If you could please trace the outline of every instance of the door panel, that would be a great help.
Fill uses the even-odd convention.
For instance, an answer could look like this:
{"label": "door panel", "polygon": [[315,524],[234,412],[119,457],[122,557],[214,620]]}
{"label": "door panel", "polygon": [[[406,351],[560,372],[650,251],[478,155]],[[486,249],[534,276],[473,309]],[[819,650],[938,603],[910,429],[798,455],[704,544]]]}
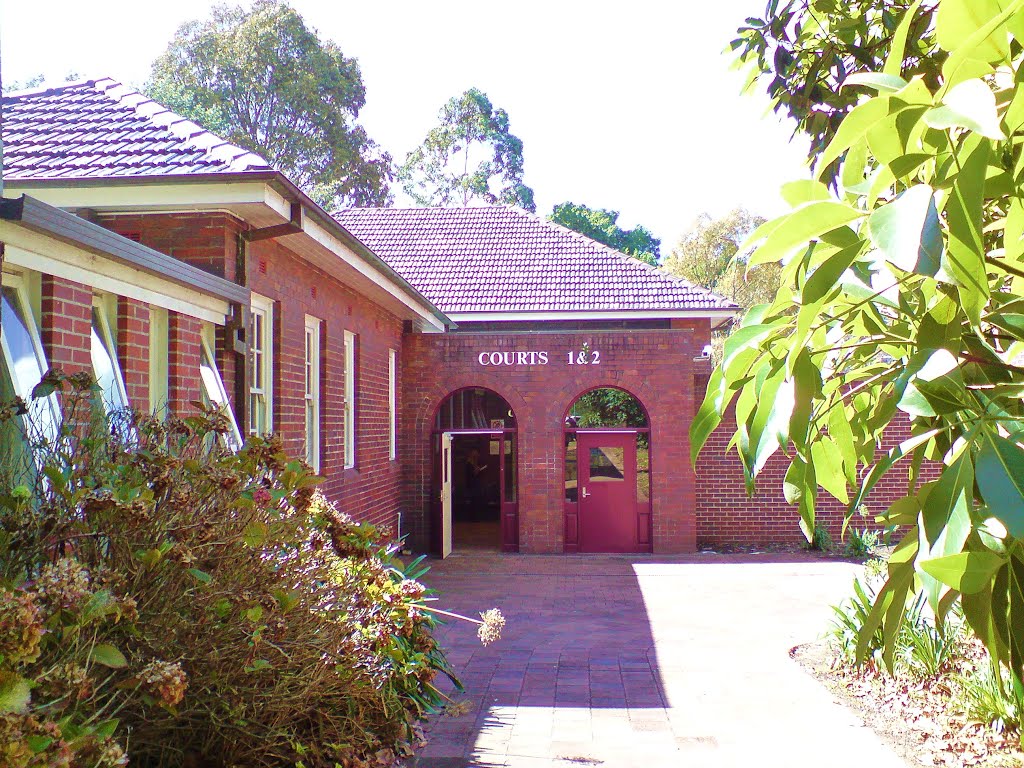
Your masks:
{"label": "door panel", "polygon": [[636,434],[631,432],[617,433],[578,433],[577,455],[579,491],[578,495],[579,513],[578,518],[579,550],[583,552],[636,552],[642,550],[638,540],[636,494]]}
{"label": "door panel", "polygon": [[452,498],[452,436],[449,432],[442,434],[441,457],[442,489],[441,493],[442,515],[441,523],[442,529],[442,537],[441,555],[444,559],[451,554],[453,541]]}

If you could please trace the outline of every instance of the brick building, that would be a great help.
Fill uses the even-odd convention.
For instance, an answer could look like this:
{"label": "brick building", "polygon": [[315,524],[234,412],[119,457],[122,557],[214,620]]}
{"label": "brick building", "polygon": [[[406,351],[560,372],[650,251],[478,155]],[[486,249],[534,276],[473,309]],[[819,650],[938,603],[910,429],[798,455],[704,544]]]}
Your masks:
{"label": "brick building", "polygon": [[[524,552],[691,551],[701,543],[797,540],[794,515],[776,503],[777,486],[764,499],[746,499],[738,467],[721,459],[722,443],[714,443],[694,475],[689,462],[688,428],[711,368],[704,352],[713,328],[736,314],[729,302],[533,215],[508,207],[448,209],[348,209],[331,216],[261,158],[222,140],[113,81],[102,79],[4,97],[4,207],[0,214],[0,240],[4,241],[3,379],[17,391],[48,366],[93,370],[104,383],[111,406],[181,409],[200,397],[226,405],[241,435],[273,431],[326,478],[324,492],[356,518],[402,528],[414,548],[445,552],[469,545]],[[11,349],[22,325],[28,342],[20,359]],[[44,217],[57,234],[37,235]]]}

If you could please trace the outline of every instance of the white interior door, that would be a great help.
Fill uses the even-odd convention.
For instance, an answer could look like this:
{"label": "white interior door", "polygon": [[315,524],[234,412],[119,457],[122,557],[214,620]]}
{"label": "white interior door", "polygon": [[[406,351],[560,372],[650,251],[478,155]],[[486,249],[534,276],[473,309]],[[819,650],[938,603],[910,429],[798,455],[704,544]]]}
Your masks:
{"label": "white interior door", "polygon": [[441,449],[442,471],[442,558],[449,556],[452,550],[453,538],[452,507],[452,434],[443,432]]}

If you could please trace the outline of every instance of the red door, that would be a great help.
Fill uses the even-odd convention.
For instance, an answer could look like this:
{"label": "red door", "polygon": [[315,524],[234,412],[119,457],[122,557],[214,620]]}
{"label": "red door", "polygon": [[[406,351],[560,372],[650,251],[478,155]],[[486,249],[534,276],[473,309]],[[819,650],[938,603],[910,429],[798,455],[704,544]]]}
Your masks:
{"label": "red door", "polygon": [[641,552],[637,533],[636,434],[632,432],[578,432],[577,454],[578,462],[579,548],[580,552]]}

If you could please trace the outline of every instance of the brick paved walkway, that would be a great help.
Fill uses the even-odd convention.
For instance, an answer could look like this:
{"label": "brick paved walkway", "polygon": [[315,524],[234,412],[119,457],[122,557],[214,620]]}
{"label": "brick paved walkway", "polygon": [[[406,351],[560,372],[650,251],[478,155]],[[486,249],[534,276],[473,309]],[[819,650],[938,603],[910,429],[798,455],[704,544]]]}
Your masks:
{"label": "brick paved walkway", "polygon": [[428,723],[429,742],[414,763],[425,768],[579,766],[611,768],[712,768],[740,766],[906,768],[902,761],[788,657],[790,647],[817,638],[828,621],[828,604],[846,595],[855,569],[850,564],[795,557],[699,555],[687,558],[603,556],[523,556],[473,553],[435,562],[425,581],[443,593],[439,606],[471,614],[498,605],[509,620],[502,640],[488,648],[480,647],[473,626],[460,621],[443,627],[440,636],[467,689],[453,698],[468,705],[465,715],[439,715]]}

